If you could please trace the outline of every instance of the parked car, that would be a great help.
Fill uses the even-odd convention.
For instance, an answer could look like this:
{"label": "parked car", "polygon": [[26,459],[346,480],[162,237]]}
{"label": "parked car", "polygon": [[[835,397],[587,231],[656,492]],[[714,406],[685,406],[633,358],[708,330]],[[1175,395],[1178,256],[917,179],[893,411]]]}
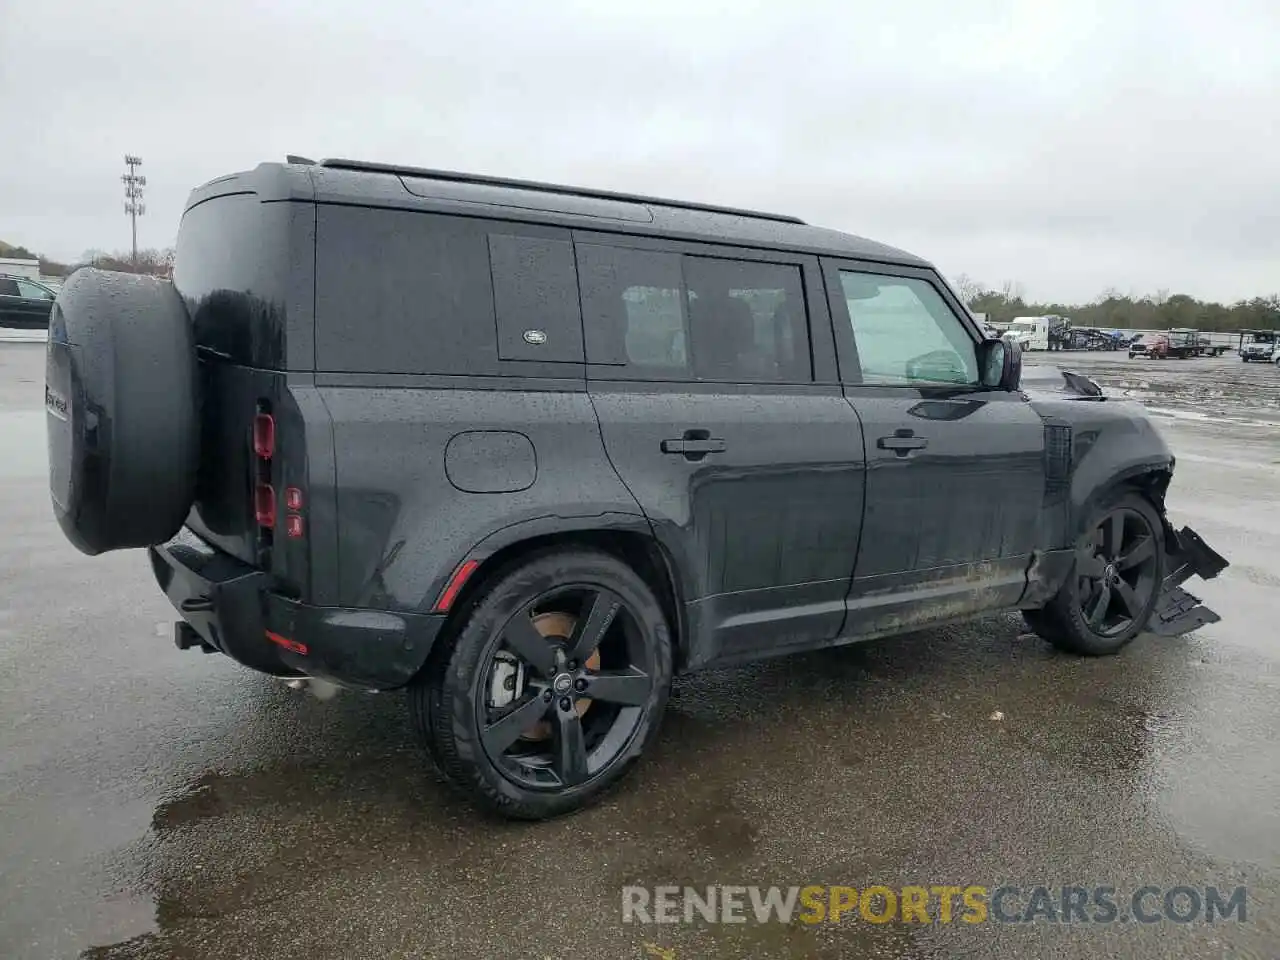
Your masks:
{"label": "parked car", "polygon": [[86,554],[146,546],[156,581],[177,610],[176,646],[220,652],[261,672],[375,690],[406,689],[415,731],[453,784],[478,803],[511,818],[545,818],[583,806],[621,778],[654,740],[674,673],[885,636],[1002,610],[1019,610],[1047,642],[1082,655],[1115,654],[1144,628],[1172,636],[1217,618],[1178,585],[1227,563],[1164,511],[1175,460],[1141,405],[1111,401],[1088,379],[1039,367],[1024,382],[1018,346],[987,338],[931,263],[905,252],[776,214],[355,161],[292,162],[223,177],[193,191],[181,223],[173,281],[80,269],[61,290],[51,324],[45,387],[53,509],[67,537]]}
{"label": "parked car", "polygon": [[49,287],[25,277],[0,275],[0,327],[23,329],[43,329],[48,327],[50,314],[56,295]]}
{"label": "parked car", "polygon": [[1131,360],[1136,356],[1146,356],[1158,359],[1166,359],[1170,356],[1169,339],[1165,334],[1141,334],[1130,343],[1128,349],[1128,355]]}

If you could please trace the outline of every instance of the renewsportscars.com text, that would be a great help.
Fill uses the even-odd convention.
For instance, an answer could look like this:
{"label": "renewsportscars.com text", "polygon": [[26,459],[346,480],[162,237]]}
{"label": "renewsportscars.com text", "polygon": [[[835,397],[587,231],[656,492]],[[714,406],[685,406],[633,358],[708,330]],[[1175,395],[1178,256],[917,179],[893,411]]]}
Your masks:
{"label": "renewsportscars.com text", "polygon": [[854,922],[874,923],[1058,923],[1065,924],[1245,922],[1247,918],[1247,889],[1242,886],[1232,888],[1146,885],[1124,891],[1108,885],[1027,886],[873,885],[862,887],[820,885],[777,887],[719,885],[706,887],[632,886],[622,888],[622,918],[624,923],[790,923],[794,920],[807,924]]}

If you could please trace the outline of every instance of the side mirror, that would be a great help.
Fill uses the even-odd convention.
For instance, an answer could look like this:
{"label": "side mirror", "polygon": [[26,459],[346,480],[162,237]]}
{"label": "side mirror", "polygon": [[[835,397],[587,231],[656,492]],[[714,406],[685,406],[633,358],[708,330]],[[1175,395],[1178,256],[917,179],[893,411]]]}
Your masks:
{"label": "side mirror", "polygon": [[1020,387],[1022,362],[1020,345],[1014,339],[987,339],[978,344],[978,362],[983,386],[1012,392]]}

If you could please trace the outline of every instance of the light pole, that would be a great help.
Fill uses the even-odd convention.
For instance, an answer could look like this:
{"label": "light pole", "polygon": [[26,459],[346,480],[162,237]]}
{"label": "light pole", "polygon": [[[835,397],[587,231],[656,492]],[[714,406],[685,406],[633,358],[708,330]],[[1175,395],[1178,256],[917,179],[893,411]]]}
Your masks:
{"label": "light pole", "polygon": [[142,159],[134,155],[127,155],[123,158],[129,171],[120,178],[125,186],[125,213],[131,217],[132,237],[132,258],[135,266],[138,258],[137,249],[137,217],[145,214],[144,189],[146,182],[145,176],[137,174],[136,169],[142,165]]}

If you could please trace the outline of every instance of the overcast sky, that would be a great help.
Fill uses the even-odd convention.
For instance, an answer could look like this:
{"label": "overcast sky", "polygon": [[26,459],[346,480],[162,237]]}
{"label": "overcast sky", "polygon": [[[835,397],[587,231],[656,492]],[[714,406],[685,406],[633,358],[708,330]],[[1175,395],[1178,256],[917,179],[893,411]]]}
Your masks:
{"label": "overcast sky", "polygon": [[1012,279],[1038,299],[1088,300],[1110,287],[1135,294],[1163,288],[1226,301],[1280,290],[1280,1],[1082,0],[782,3],[634,0],[442,3],[224,0],[218,4],[139,0],[120,5],[66,0],[0,1],[0,238],[66,260],[90,248],[125,249],[130,241],[119,178],[125,151],[144,157],[148,212],[140,222],[140,245],[171,245],[187,192],[205,180],[290,153],[374,159],[581,184],[775,210],[907,248],[934,261],[950,278],[965,273],[995,286]]}

